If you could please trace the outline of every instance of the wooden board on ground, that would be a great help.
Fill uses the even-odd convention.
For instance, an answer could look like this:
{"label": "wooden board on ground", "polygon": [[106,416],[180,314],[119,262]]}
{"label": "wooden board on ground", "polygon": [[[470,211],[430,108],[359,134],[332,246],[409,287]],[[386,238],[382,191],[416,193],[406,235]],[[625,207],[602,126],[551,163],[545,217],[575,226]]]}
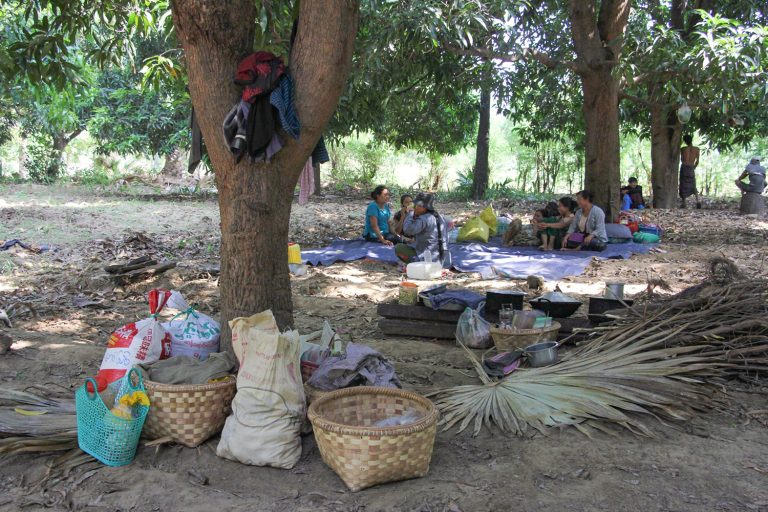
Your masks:
{"label": "wooden board on ground", "polygon": [[383,318],[378,321],[379,328],[384,334],[388,335],[440,339],[454,339],[455,335],[456,325],[450,323],[419,320],[389,319]]}
{"label": "wooden board on ground", "polygon": [[387,318],[418,320],[423,320],[435,322],[443,322],[456,324],[462,312],[458,311],[453,311],[433,310],[422,305],[406,306],[395,303],[389,303],[385,304],[380,304],[377,309],[377,315]]}

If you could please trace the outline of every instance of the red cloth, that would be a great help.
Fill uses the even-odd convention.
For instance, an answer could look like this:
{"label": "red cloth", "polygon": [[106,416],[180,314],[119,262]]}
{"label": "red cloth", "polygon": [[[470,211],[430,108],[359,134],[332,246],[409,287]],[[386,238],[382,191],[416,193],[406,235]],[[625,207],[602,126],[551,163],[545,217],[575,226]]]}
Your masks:
{"label": "red cloth", "polygon": [[255,98],[271,91],[277,83],[277,79],[285,73],[285,66],[280,58],[269,52],[260,51],[251,54],[245,58],[239,63],[235,77],[235,83],[244,86],[242,95],[242,99],[247,102],[252,103]]}

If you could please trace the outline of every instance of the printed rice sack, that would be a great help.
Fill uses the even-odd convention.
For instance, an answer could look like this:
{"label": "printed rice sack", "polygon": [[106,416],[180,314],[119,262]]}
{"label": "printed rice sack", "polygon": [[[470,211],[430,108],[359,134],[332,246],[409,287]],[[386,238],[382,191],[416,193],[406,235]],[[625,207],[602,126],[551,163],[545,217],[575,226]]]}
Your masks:
{"label": "printed rice sack", "polygon": [[181,311],[181,313],[177,315],[170,321],[162,324],[171,337],[171,356],[190,356],[202,361],[206,360],[211,353],[219,352],[220,330],[220,325],[216,320],[192,308],[178,291],[173,291],[167,303],[167,307]]}
{"label": "printed rice sack", "polygon": [[460,228],[457,240],[458,242],[477,241],[488,243],[490,232],[488,225],[479,217],[473,217]]}
{"label": "printed rice sack", "polygon": [[251,465],[290,469],[299,461],[301,454],[301,429],[306,417],[306,403],[300,369],[301,340],[297,331],[280,332],[271,311],[266,311],[247,318],[236,318],[230,322],[233,350],[241,363],[237,379],[237,391],[232,404],[232,414],[227,418],[216,452],[218,456]]}
{"label": "printed rice sack", "polygon": [[154,289],[149,292],[148,297],[151,316],[143,320],[125,325],[114,331],[108,341],[107,348],[98,372],[96,378],[99,391],[103,391],[108,385],[119,380],[135,365],[152,362],[170,357],[171,349],[171,338],[156,316],[161,312],[172,293],[166,290]]}

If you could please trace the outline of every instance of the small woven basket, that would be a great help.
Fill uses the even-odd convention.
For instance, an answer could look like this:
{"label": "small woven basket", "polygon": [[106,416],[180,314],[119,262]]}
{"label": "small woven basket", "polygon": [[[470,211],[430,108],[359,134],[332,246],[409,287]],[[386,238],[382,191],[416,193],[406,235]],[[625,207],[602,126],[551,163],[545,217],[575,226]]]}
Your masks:
{"label": "small woven basket", "polygon": [[194,448],[222,430],[227,417],[231,411],[231,403],[236,391],[236,377],[230,376],[225,381],[198,385],[171,385],[148,381],[144,383],[152,405],[144,426],[144,436],[151,439],[169,438],[174,442]]}
{"label": "small woven basket", "polygon": [[538,329],[503,329],[492,326],[490,330],[495,346],[499,352],[509,351],[517,349],[524,349],[529,346],[537,343],[557,340],[557,334],[562,326],[557,322],[553,322],[551,326]]}
{"label": "small woven basket", "polygon": [[[429,469],[436,434],[438,411],[432,402],[418,394],[394,388],[369,387],[363,386],[337,390],[321,397],[312,403],[308,413],[323,461],[344,481],[350,490],[355,491],[383,483],[425,476]],[[372,426],[380,420],[402,415],[410,411],[416,411],[421,417],[416,421],[402,426],[382,427]]]}
{"label": "small woven basket", "polygon": [[[97,390],[97,382],[92,378],[87,378],[86,383],[76,390],[75,397],[78,443],[79,448],[104,464],[110,466],[123,466],[131,463],[134,459],[149,406],[137,406],[138,417],[126,419],[113,415],[110,409],[103,401]],[[134,391],[145,391],[141,376],[135,369],[131,369],[123,378],[126,384],[119,386]],[[137,383],[133,383],[134,376]]]}

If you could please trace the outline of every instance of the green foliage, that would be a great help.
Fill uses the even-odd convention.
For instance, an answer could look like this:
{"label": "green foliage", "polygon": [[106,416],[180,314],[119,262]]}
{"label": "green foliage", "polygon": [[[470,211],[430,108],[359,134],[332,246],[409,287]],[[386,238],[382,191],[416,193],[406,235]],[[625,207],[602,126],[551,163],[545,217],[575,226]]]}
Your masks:
{"label": "green foliage", "polygon": [[768,51],[768,20],[765,15],[749,10],[749,2],[727,1],[718,4],[711,12],[689,9],[681,19],[674,18],[669,4],[665,1],[655,10],[635,10],[630,21],[625,49],[626,55],[621,70],[624,75],[625,93],[632,102],[623,106],[624,128],[648,137],[647,112],[649,105],[658,105],[671,113],[686,102],[694,111],[688,131],[699,130],[710,147],[725,150],[748,144],[756,135],[763,133],[766,122],[765,102],[768,98],[768,67],[764,58]]}
{"label": "green foliage", "polygon": [[85,169],[79,172],[77,178],[78,183],[89,186],[108,186],[114,182],[114,175],[109,169],[98,166],[95,161],[93,166]]}
{"label": "green foliage", "polygon": [[25,149],[26,155],[24,165],[30,180],[36,183],[49,184],[55,182],[58,177],[61,170],[61,163],[60,156],[51,150],[51,142],[43,136],[37,135],[28,139],[27,145]]}
{"label": "green foliage", "polygon": [[369,140],[349,139],[339,144],[332,146],[331,151],[332,160],[331,175],[331,180],[342,186],[348,186],[365,189],[370,188],[377,182],[378,176],[385,158],[393,150],[385,144],[369,138]]}
{"label": "green foliage", "polygon": [[330,134],[337,139],[356,133],[371,133],[376,140],[390,144],[397,148],[411,148],[428,153],[453,154],[472,142],[476,130],[478,109],[477,95],[482,79],[468,60],[444,52],[434,44],[423,22],[423,2],[392,2],[380,0],[361,4],[361,26],[358,32],[352,73],[336,114],[329,127]]}
{"label": "green foliage", "polygon": [[168,155],[176,148],[188,145],[188,120],[190,105],[187,93],[155,89],[143,90],[139,87],[140,75],[128,73],[124,71],[105,71],[100,77],[97,96],[94,102],[93,114],[88,123],[88,130],[97,141],[97,152],[102,153]]}

